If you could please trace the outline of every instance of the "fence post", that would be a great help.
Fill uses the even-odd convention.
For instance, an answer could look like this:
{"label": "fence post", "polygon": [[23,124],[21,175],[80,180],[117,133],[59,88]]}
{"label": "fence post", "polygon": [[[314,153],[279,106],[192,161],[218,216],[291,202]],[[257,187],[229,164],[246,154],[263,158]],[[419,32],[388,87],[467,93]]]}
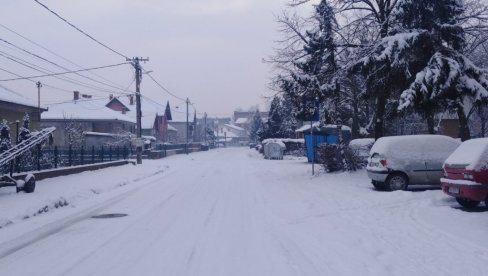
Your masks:
{"label": "fence post", "polygon": [[112,161],[112,146],[109,146],[109,161]]}
{"label": "fence post", "polygon": [[84,165],[84,146],[81,146],[80,153],[80,164],[83,165]]}
{"label": "fence post", "polygon": [[119,160],[120,158],[120,148],[118,145],[116,148],[116,159]]}
{"label": "fence post", "polygon": [[91,159],[92,159],[91,163],[94,164],[95,162],[95,146],[92,146],[92,150]]}
{"label": "fence post", "polygon": [[72,146],[70,143],[68,150],[69,166],[72,166]]}
{"label": "fence post", "polygon": [[101,149],[101,153],[100,154],[101,158],[100,158],[102,163],[103,161],[104,163],[104,148],[102,144]]}
{"label": "fence post", "polygon": [[58,148],[56,145],[54,148],[54,168],[57,168],[58,166],[58,160],[59,162],[58,157],[59,159],[58,154],[59,156]]}
{"label": "fence post", "polygon": [[41,155],[41,144],[38,144],[37,147],[37,170],[40,171],[41,169],[40,161]]}

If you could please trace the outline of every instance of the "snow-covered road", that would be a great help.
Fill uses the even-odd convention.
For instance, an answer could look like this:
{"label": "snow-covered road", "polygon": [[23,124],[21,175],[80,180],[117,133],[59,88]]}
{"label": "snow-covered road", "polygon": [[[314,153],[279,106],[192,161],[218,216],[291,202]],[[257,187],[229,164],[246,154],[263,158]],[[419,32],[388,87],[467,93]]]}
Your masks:
{"label": "snow-covered road", "polygon": [[[386,193],[373,190],[364,171],[352,174],[320,174],[314,177],[310,176],[310,166],[303,160],[268,161],[252,150],[241,148],[216,150],[154,161],[145,161],[143,166],[128,166],[41,181],[35,194],[16,194],[11,191],[0,191],[0,275],[210,275],[280,275],[486,275],[488,259],[488,212],[466,212],[459,209],[454,201],[437,190]],[[107,219],[92,219],[92,214],[127,213],[126,217]]]}

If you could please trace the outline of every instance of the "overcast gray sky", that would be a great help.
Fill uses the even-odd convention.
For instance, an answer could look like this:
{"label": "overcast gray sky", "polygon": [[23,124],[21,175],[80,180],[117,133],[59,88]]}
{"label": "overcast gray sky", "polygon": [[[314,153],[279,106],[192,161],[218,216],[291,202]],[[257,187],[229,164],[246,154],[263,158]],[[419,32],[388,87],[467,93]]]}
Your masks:
{"label": "overcast gray sky", "polygon": [[[238,106],[246,109],[259,103],[262,111],[266,106],[263,96],[269,94],[267,87],[270,66],[262,63],[262,59],[272,54],[273,41],[278,38],[274,15],[279,14],[286,4],[285,0],[100,0],[39,0],[94,37],[125,55],[149,57],[151,61],[143,65],[146,70],[152,70],[152,76],[173,93],[182,98],[189,97],[199,111],[221,116],[230,115]],[[3,1],[0,13],[0,23],[5,26],[84,67],[93,67],[124,62],[123,58],[96,44],[57,18],[32,0]],[[24,60],[55,72],[64,71],[45,62],[31,57],[0,41],[0,68],[9,70],[25,77],[41,74],[7,59],[5,55]],[[109,92],[98,92],[94,89],[51,78],[42,78],[42,82],[63,90],[46,86],[42,88],[42,103],[59,102],[72,97],[70,91],[79,89],[83,93],[109,97]],[[14,44],[71,69],[78,68],[0,27],[0,37]],[[129,65],[97,71],[98,74],[125,88],[131,84],[133,73]],[[144,76],[141,88],[143,94],[164,105],[168,99],[173,106],[182,105],[181,101],[172,97],[156,86],[148,77]],[[36,100],[37,94],[35,84],[25,80],[0,83],[5,86]],[[75,76],[71,78],[111,90],[115,89]],[[0,79],[15,77],[0,70]],[[85,73],[85,75],[106,82],[96,76]]]}

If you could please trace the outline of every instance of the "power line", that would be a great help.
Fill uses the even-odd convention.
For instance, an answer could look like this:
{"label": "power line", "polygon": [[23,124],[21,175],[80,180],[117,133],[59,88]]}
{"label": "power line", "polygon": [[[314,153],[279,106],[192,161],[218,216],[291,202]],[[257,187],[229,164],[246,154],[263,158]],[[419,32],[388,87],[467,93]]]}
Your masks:
{"label": "power line", "polygon": [[[81,69],[85,68],[84,67],[60,55],[49,49],[30,39],[17,32],[6,26],[0,23],[0,27],[1,27],[16,35],[33,44],[38,47],[63,60]],[[89,73],[111,83],[115,85],[119,85],[118,84],[91,71],[87,71]]]}
{"label": "power line", "polygon": [[[55,73],[55,72],[32,63],[4,52],[0,50],[0,56],[2,56],[10,60],[29,68],[42,73],[45,74],[50,74]],[[64,81],[77,85],[79,85],[92,89],[106,92],[111,93],[118,93],[120,92],[116,92],[103,88],[83,82],[77,80],[66,76],[60,77],[62,76],[53,76],[53,77],[58,79]],[[68,70],[70,69],[65,69]]]}
{"label": "power line", "polygon": [[153,81],[154,82],[162,89],[167,93],[172,96],[180,100],[185,101],[187,100],[182,98],[178,96],[177,96],[171,92],[162,85],[151,76],[153,75],[150,75],[143,67],[143,70]]}
{"label": "power line", "polygon": [[62,17],[57,13],[52,10],[44,4],[37,0],[33,0],[37,3],[43,7],[57,17],[75,29],[89,38],[100,45],[114,53],[125,58],[129,58],[125,55],[124,55],[110,47],[96,39],[92,36],[82,30],[73,24],[69,22],[69,21]]}
{"label": "power line", "polygon": [[[48,77],[61,75],[74,73],[87,71],[94,70],[102,69],[106,68],[115,67],[127,64],[129,63],[126,62],[122,63],[96,67],[83,69],[71,71],[62,72],[49,74],[40,75],[27,77],[17,78],[6,79],[0,80],[1,81],[11,81],[29,79],[39,78],[44,77]],[[12,60],[14,59],[8,58]],[[25,65],[29,67],[31,66]],[[33,69],[35,68],[30,67]]]}
{"label": "power line", "polygon": [[[10,42],[4,39],[0,38],[0,41],[2,41],[7,44],[21,51],[25,54],[31,55],[48,63],[55,66],[67,71],[71,70],[67,68],[45,58],[29,51]],[[123,90],[120,87],[105,83],[81,74],[79,73],[74,73],[77,75],[92,81],[106,86],[112,88],[120,90]],[[95,87],[99,90],[101,88]],[[53,73],[52,71],[49,73]]]}

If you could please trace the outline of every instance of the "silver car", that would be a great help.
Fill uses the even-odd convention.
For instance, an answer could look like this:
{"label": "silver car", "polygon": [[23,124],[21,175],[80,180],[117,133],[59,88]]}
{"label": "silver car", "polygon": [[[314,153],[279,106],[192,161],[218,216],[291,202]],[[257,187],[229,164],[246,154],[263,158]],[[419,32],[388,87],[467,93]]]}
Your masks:
{"label": "silver car", "polygon": [[460,142],[450,137],[439,135],[410,135],[406,136],[383,137],[377,140],[371,149],[367,167],[368,176],[372,179],[372,183],[377,190],[403,190],[407,189],[408,185],[440,185],[440,179],[443,175],[442,165],[447,158],[460,144]]}

